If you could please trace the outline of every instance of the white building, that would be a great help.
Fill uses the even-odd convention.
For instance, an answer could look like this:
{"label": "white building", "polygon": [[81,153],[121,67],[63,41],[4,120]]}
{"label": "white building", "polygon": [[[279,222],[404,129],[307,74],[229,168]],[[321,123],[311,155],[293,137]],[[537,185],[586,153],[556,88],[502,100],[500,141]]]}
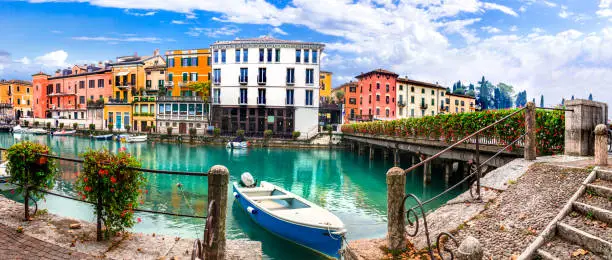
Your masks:
{"label": "white building", "polygon": [[265,37],[253,39],[241,39],[230,41],[220,41],[211,45],[212,61],[212,81],[213,125],[221,129],[222,133],[233,134],[240,129],[245,130],[247,135],[262,135],[264,131],[270,129],[277,136],[290,136],[293,131],[300,131],[304,137],[309,133],[317,131],[318,121],[319,95],[319,77],[320,59],[324,44],[282,40]]}

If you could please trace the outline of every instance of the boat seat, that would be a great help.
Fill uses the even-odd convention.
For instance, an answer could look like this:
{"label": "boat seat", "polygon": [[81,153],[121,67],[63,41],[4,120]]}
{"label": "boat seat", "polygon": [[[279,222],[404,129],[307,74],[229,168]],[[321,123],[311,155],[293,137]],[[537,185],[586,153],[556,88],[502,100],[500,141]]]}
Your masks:
{"label": "boat seat", "polygon": [[250,198],[254,201],[269,200],[289,199],[291,199],[295,197],[291,195],[273,195],[271,196],[264,196],[252,197]]}

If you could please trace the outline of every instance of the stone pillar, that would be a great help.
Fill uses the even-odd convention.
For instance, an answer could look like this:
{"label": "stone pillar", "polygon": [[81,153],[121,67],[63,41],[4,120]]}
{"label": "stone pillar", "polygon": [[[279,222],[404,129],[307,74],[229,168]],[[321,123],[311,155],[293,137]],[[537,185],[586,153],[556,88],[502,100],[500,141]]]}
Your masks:
{"label": "stone pillar", "polygon": [[212,244],[205,253],[206,255],[205,259],[225,259],[226,243],[226,223],[227,203],[229,176],[229,171],[225,166],[219,165],[215,165],[208,171],[208,200],[209,202],[214,200],[217,208],[213,226],[213,240]]}
{"label": "stone pillar", "polygon": [[[423,180],[424,184],[428,184],[431,183],[431,162],[426,162],[423,166]],[[427,159],[426,155],[422,154],[421,154],[419,159],[421,160],[419,161],[423,161]]]}
{"label": "stone pillar", "polygon": [[416,164],[416,156],[414,155],[410,155],[411,159],[411,166]]}
{"label": "stone pillar", "polygon": [[608,164],[608,130],[607,126],[603,124],[598,124],[595,129],[595,142],[594,146],[595,160],[595,164],[600,166],[604,166]]}
{"label": "stone pillar", "polygon": [[363,152],[364,148],[362,144],[358,144],[358,149],[357,147],[358,151],[358,155],[363,155]]}
{"label": "stone pillar", "polygon": [[387,246],[389,250],[400,251],[406,249],[405,220],[403,200],[405,193],[406,176],[402,168],[394,167],[389,169],[386,175],[387,191],[388,230],[387,235]]}
{"label": "stone pillar", "polygon": [[386,148],[384,148],[383,151],[383,156],[385,161],[388,159],[389,155],[389,150]]}
{"label": "stone pillar", "polygon": [[394,149],[394,166],[397,167],[399,166],[400,162],[400,160],[399,149],[395,148],[397,149]]}
{"label": "stone pillar", "polygon": [[444,163],[445,169],[445,176],[444,174],[445,183],[448,183],[450,179],[452,172],[452,162],[446,162]]}
{"label": "stone pillar", "polygon": [[536,117],[535,114],[535,104],[532,102],[528,102],[526,106],[525,115],[525,131],[526,133],[524,141],[524,160],[536,160],[536,149],[537,141],[536,143],[535,122]]}
{"label": "stone pillar", "polygon": [[374,159],[374,148],[371,144],[369,147],[369,159],[370,161]]}
{"label": "stone pillar", "polygon": [[478,240],[471,236],[467,236],[461,243],[457,251],[457,259],[462,260],[478,260],[482,259],[484,255],[482,246]]}
{"label": "stone pillar", "polygon": [[590,156],[594,155],[594,150],[595,138],[594,134],[595,126],[599,124],[606,124],[608,107],[606,103],[578,99],[565,101],[566,109],[571,110],[565,112],[565,144],[564,146],[566,155],[585,156]]}

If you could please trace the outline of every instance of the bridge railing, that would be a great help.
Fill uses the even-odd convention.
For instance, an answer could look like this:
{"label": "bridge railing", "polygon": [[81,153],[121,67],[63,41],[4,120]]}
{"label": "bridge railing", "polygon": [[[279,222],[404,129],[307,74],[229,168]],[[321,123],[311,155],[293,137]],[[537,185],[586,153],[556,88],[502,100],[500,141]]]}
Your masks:
{"label": "bridge railing", "polygon": [[[208,177],[208,182],[207,197],[209,202],[206,215],[185,214],[166,211],[159,211],[150,209],[138,208],[131,209],[135,212],[140,212],[161,215],[190,218],[205,219],[204,233],[203,240],[196,239],[192,253],[192,259],[223,259],[225,254],[225,221],[227,206],[227,193],[229,178],[229,173],[227,168],[223,166],[217,165],[210,168],[209,172],[198,172],[176,171],[126,167],[127,170],[133,170],[151,174],[160,174],[180,176]],[[24,200],[24,213],[26,221],[38,211],[38,204],[31,194],[32,188],[28,183],[20,183],[10,182],[9,178],[9,183],[23,188]],[[50,190],[37,189],[36,191],[70,200],[77,201],[93,205],[98,204],[96,208],[101,208],[103,201],[99,199],[96,203]],[[62,163],[74,163],[76,167],[81,167],[86,162],[80,158],[74,158],[62,157],[49,154],[36,154],[39,156],[58,160],[60,163],[58,168],[62,168]],[[102,216],[96,212],[97,224],[96,234],[99,242],[102,238]],[[9,150],[5,148],[0,148],[0,153]],[[177,187],[182,191],[182,184],[177,183]],[[35,210],[31,213],[31,203]],[[183,193],[183,199],[187,199]]]}

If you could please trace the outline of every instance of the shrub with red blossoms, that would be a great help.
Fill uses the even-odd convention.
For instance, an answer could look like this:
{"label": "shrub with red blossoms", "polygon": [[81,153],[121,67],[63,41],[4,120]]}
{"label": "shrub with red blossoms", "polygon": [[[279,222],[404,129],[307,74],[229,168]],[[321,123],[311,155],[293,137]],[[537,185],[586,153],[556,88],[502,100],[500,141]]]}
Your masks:
{"label": "shrub with red blossoms", "polygon": [[77,175],[76,188],[81,198],[94,204],[94,214],[98,213],[98,200],[101,200],[101,216],[105,230],[105,238],[108,238],[115,234],[133,226],[136,222],[134,218],[134,207],[138,202],[145,185],[146,180],[143,173],[137,170],[129,169],[131,167],[136,168],[140,167],[140,162],[124,151],[114,154],[106,150],[91,150],[82,154],[84,161],[84,168],[81,174]]}

